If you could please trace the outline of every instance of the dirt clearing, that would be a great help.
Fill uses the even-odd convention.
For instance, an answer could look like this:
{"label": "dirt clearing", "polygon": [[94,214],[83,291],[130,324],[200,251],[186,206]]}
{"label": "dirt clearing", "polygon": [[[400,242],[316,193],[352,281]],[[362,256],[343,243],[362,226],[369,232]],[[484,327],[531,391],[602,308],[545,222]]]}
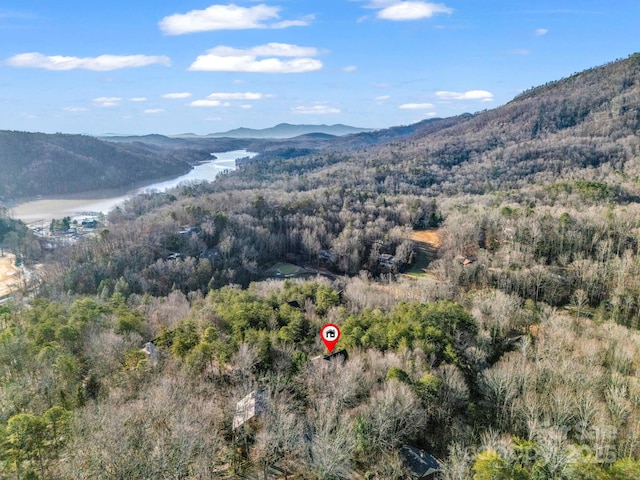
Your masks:
{"label": "dirt clearing", "polygon": [[411,239],[416,242],[422,243],[426,243],[437,249],[441,246],[442,242],[441,236],[438,230],[423,230],[412,232]]}
{"label": "dirt clearing", "polygon": [[15,266],[15,256],[6,252],[4,257],[0,257],[0,298],[9,294],[19,288],[21,271],[20,268]]}

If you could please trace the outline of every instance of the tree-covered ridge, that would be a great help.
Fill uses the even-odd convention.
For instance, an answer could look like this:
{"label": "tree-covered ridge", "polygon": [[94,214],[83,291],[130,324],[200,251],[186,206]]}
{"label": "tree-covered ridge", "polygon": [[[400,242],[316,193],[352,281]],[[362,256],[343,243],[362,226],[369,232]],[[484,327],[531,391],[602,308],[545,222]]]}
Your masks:
{"label": "tree-covered ridge", "polygon": [[284,173],[299,182],[299,188],[314,189],[329,181],[347,188],[376,192],[393,190],[397,193],[434,195],[468,193],[479,194],[499,190],[525,187],[533,182],[546,183],[556,179],[581,177],[590,180],[603,168],[624,171],[632,178],[638,178],[637,153],[640,147],[637,134],[640,127],[640,65],[637,53],[626,59],[576,74],[568,78],[533,90],[498,108],[454,119],[448,124],[434,123],[445,128],[416,132],[403,138],[392,138],[380,145],[343,150],[338,145],[333,150],[284,162],[268,157],[261,163],[261,157],[255,157],[249,166],[251,177],[266,183],[279,180]]}
{"label": "tree-covered ridge", "polygon": [[194,163],[211,158],[207,149],[187,148],[180,151],[165,150],[141,143],[127,145],[105,142],[88,136],[0,131],[0,197],[21,198],[42,195],[63,194],[121,187],[130,187],[141,182],[187,173]]}

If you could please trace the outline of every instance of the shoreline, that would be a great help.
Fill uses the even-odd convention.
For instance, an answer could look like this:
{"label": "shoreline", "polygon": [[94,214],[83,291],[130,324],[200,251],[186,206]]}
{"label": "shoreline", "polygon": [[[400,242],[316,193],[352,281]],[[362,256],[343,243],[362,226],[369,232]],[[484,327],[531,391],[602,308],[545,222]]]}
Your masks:
{"label": "shoreline", "polygon": [[[93,216],[100,213],[106,214],[111,210],[129,198],[149,190],[165,191],[189,180],[206,181],[215,181],[216,176],[223,170],[235,170],[235,159],[258,154],[244,150],[234,150],[226,152],[214,152],[211,160],[203,164],[194,166],[186,173],[138,183],[125,187],[43,196],[27,199],[16,200],[4,205],[12,217],[31,224],[41,222],[48,222],[52,220],[69,216],[76,219]],[[203,175],[198,178],[189,178],[194,175]],[[231,158],[224,158],[228,154]]]}

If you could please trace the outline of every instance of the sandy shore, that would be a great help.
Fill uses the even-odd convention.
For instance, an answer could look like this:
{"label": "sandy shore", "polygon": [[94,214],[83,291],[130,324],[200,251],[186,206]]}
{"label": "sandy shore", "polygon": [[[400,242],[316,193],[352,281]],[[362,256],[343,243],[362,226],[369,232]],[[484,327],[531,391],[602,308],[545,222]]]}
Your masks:
{"label": "sandy shore", "polygon": [[11,293],[18,288],[20,280],[20,269],[15,266],[15,256],[5,252],[5,256],[0,258],[0,298]]}
{"label": "sandy shore", "polygon": [[55,218],[62,218],[66,216],[75,217],[87,216],[85,212],[107,212],[127,198],[128,197],[124,196],[119,198],[101,199],[46,199],[33,201],[17,205],[9,211],[14,218],[24,221],[26,223],[49,222]]}

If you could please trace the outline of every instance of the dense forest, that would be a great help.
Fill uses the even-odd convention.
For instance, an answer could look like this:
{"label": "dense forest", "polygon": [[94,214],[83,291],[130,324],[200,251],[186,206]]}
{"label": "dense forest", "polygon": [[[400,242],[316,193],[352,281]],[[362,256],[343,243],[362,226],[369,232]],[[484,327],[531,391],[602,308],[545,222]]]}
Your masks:
{"label": "dense forest", "polygon": [[[0,305],[0,470],[4,479],[240,478],[385,479],[420,478],[405,452],[426,451],[440,462],[437,478],[448,479],[640,479],[640,216],[639,197],[640,54],[530,90],[494,110],[336,139],[278,141],[212,183],[188,183],[170,191],[138,195],[109,213],[98,233],[48,252],[20,223],[1,216],[0,244],[39,269],[22,297]],[[326,322],[338,325],[343,333],[336,349],[348,352],[328,359],[317,332]],[[250,393],[262,399],[255,421],[236,424],[236,405]],[[415,233],[426,231],[439,240],[426,248]],[[298,276],[282,279],[285,266],[297,268]]]}

